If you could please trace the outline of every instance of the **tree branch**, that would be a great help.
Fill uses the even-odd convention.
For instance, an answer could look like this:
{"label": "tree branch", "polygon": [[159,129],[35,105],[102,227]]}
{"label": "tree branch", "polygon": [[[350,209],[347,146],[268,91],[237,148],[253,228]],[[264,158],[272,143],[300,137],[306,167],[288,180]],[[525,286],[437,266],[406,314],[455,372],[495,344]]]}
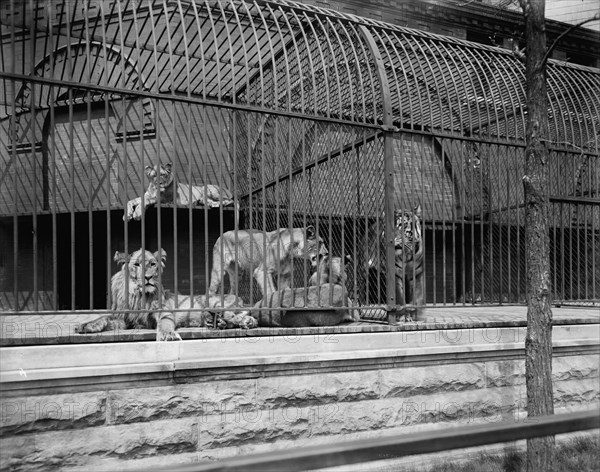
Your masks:
{"label": "tree branch", "polygon": [[582,26],[587,23],[600,19],[600,15],[596,13],[593,17],[589,18],[571,26],[558,36],[552,44],[547,50],[542,60],[542,66],[545,65],[550,55],[556,46],[557,46],[561,39],[570,33],[575,29]]}

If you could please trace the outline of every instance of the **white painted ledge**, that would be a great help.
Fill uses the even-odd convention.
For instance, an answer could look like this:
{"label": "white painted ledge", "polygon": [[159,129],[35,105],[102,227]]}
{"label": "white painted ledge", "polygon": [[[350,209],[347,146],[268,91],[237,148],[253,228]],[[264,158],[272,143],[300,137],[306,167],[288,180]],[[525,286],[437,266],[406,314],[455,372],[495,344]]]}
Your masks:
{"label": "white painted ledge", "polygon": [[[499,328],[473,328],[442,330],[344,334],[333,334],[188,340],[180,342],[142,342],[16,347],[2,348],[0,359],[0,382],[4,383],[127,375],[168,373],[177,371],[272,366],[289,364],[332,363],[339,361],[375,363],[383,359],[403,361],[420,358],[430,358],[433,365],[436,360],[468,355],[476,362],[479,356],[501,355],[524,350],[525,327],[504,327]],[[555,349],[568,349],[592,352],[600,350],[600,324],[582,325],[558,325],[553,328],[553,344]]]}

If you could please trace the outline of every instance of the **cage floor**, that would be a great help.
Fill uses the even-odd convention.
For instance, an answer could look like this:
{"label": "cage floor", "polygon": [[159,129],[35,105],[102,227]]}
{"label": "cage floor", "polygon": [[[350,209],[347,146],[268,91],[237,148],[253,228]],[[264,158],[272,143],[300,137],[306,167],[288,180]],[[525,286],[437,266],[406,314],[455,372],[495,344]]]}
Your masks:
{"label": "cage floor", "polygon": [[[526,326],[527,306],[457,306],[427,307],[424,316],[416,322],[402,322],[393,326],[381,321],[362,321],[326,327],[280,328],[258,328],[246,331],[237,329],[225,330],[213,330],[202,328],[183,328],[178,330],[183,339],[190,339],[241,336],[290,335],[308,335],[318,333],[353,333],[383,331],[400,331],[426,329],[446,329],[512,326]],[[99,315],[87,313],[83,314],[53,312],[55,313],[29,313],[4,315],[0,314],[0,345],[4,346],[46,344],[133,341],[153,341],[156,333],[152,330],[135,330],[113,331],[88,335],[74,334],[74,328],[76,324],[95,318]],[[600,322],[600,309],[596,307],[564,307],[553,307],[553,319],[555,324],[594,324]]]}

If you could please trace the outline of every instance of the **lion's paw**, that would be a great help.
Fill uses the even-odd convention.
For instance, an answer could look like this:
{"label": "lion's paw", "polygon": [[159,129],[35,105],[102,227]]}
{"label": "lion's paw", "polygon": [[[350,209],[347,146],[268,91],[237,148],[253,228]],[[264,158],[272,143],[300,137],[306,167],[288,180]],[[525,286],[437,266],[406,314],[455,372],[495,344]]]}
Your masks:
{"label": "lion's paw", "polygon": [[175,331],[158,331],[157,334],[157,341],[182,341],[182,339],[179,334]]}
{"label": "lion's paw", "polygon": [[240,322],[240,327],[244,329],[252,329],[258,327],[258,320],[253,317],[249,315],[243,315],[243,317],[241,321]]}
{"label": "lion's paw", "polygon": [[141,211],[142,210],[141,205],[141,198],[137,197],[127,202],[126,212],[123,216],[123,221],[129,221],[132,219],[136,220],[140,220],[142,216]]}
{"label": "lion's paw", "polygon": [[228,326],[227,321],[220,315],[215,315],[216,317],[216,328],[219,329],[226,329]]}
{"label": "lion's paw", "polygon": [[75,333],[80,334],[88,334],[95,333],[101,331],[101,329],[99,329],[95,326],[93,322],[84,322],[86,323],[81,323],[75,326],[74,331]]}
{"label": "lion's paw", "polygon": [[223,318],[226,322],[227,328],[235,328],[250,329],[254,328],[258,326],[257,320],[253,317],[245,313],[241,313],[225,312]]}
{"label": "lion's paw", "polygon": [[86,329],[87,327],[87,323],[83,323],[76,325],[74,329],[74,332],[78,334],[83,334],[87,333]]}

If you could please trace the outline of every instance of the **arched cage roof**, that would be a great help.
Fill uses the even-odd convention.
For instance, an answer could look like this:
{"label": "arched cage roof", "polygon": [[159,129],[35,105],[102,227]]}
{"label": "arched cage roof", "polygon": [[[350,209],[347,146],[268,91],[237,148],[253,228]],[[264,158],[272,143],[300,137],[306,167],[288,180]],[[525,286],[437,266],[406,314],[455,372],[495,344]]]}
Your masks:
{"label": "arched cage roof", "polygon": [[[183,0],[106,2],[95,0],[62,2],[15,3],[2,11],[3,115],[47,107],[80,90],[96,100],[109,96],[135,95],[148,97],[165,96],[177,100],[378,127],[383,126],[447,136],[473,137],[498,142],[523,142],[526,116],[524,64],[509,51],[404,28],[364,18],[286,1]],[[552,141],[558,146],[576,146],[597,153],[600,110],[600,72],[596,69],[550,61],[548,67],[548,87]],[[11,84],[16,79],[16,91]]]}

